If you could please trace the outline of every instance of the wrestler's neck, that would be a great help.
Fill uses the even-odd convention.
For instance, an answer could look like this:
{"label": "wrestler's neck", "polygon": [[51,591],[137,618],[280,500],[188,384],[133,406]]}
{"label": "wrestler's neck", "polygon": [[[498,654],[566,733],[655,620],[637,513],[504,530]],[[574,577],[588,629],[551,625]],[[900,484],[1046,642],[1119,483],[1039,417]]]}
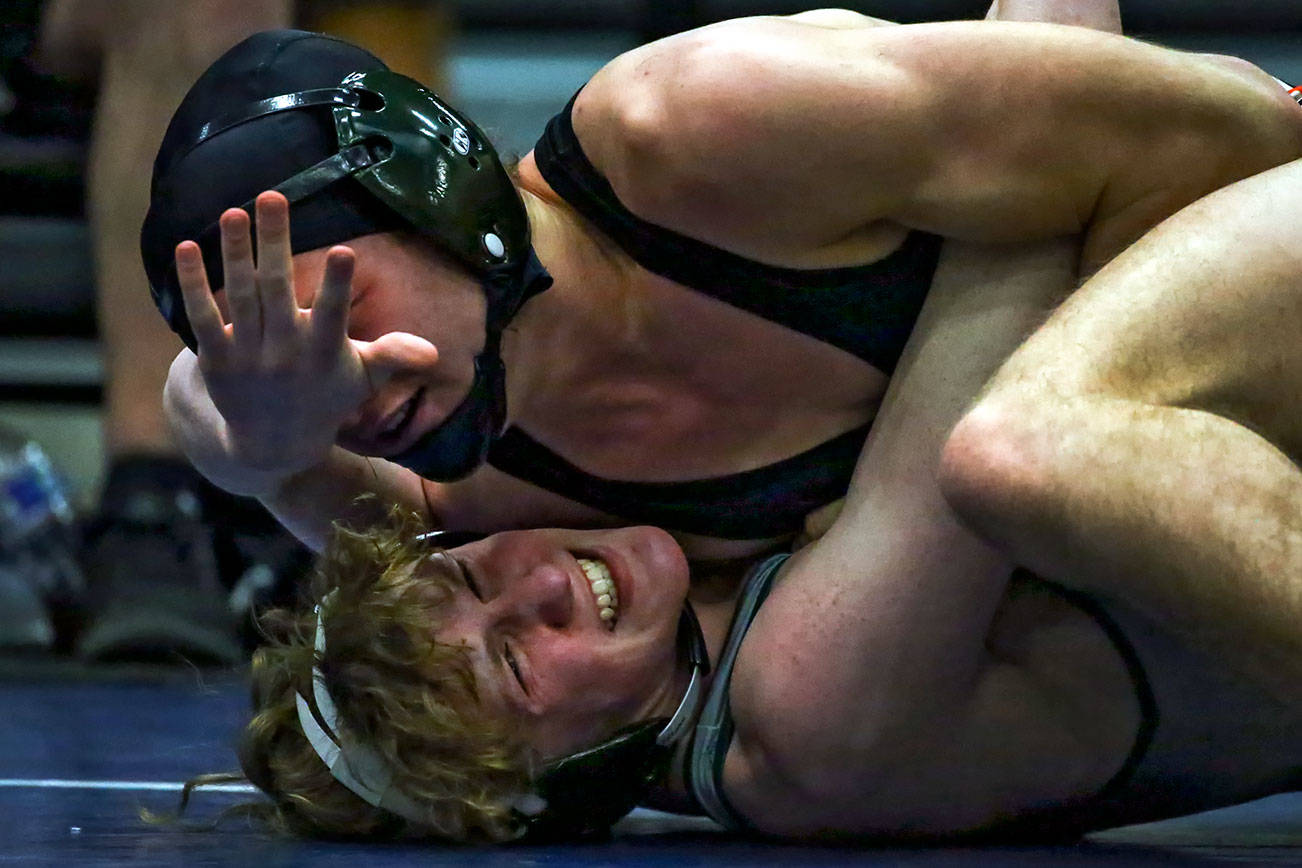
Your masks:
{"label": "wrestler's neck", "polygon": [[638,302],[634,267],[628,258],[620,254],[541,179],[530,153],[520,162],[518,181],[529,219],[534,249],[555,281],[551,289],[534,297],[524,306],[503,335],[503,357],[506,364],[513,417],[524,420],[537,413],[558,414],[577,402],[589,402],[595,389],[655,365],[655,348],[637,340],[649,311]]}

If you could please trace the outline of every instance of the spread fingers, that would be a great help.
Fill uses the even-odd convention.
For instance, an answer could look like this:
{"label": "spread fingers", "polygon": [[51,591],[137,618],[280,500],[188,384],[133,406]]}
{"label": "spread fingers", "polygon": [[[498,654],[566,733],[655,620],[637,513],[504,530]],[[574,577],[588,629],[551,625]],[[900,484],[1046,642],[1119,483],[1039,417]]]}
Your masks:
{"label": "spread fingers", "polygon": [[278,343],[292,339],[298,308],[294,295],[292,275],[292,259],[288,201],[280,192],[268,191],[258,195],[255,203],[257,244],[257,287],[261,303],[263,335],[265,340]]}
{"label": "spread fingers", "polygon": [[224,355],[228,341],[222,316],[212,295],[199,246],[194,241],[184,241],[178,245],[175,251],[176,268],[186,314],[197,343],[197,352],[208,360],[216,360]]}
{"label": "spread fingers", "polygon": [[258,354],[262,339],[262,310],[257,288],[252,246],[249,232],[250,222],[248,214],[240,208],[232,208],[224,212],[220,218],[222,258],[225,290],[236,351],[245,356]]}
{"label": "spread fingers", "polygon": [[312,308],[312,345],[319,358],[329,361],[337,355],[339,346],[347,339],[347,330],[355,256],[350,247],[336,246],[328,250],[322,286],[315,296]]}

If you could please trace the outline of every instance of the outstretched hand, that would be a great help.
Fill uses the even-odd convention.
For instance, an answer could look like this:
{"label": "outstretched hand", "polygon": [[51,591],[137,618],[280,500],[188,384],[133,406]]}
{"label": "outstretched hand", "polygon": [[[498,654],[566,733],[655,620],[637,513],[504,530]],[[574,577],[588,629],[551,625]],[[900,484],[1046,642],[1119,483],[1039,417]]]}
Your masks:
{"label": "outstretched hand", "polygon": [[[389,333],[372,342],[349,340],[347,332],[355,257],[350,247],[336,246],[327,251],[321,285],[304,308],[295,296],[287,200],[277,192],[265,192],[256,199],[258,255],[255,262],[247,212],[230,208],[220,220],[226,318],[211,290],[197,243],[184,241],[176,249],[177,271],[187,313],[197,342],[197,365],[207,399],[225,424],[223,432],[206,432],[222,441],[204,448],[206,471],[215,482],[232,490],[265,486],[266,479],[284,478],[324,461],[342,423],[414,353],[436,358],[437,350],[425,340],[403,333]],[[240,481],[251,477],[261,480],[255,487]],[[211,413],[191,413],[190,418],[213,417]]]}

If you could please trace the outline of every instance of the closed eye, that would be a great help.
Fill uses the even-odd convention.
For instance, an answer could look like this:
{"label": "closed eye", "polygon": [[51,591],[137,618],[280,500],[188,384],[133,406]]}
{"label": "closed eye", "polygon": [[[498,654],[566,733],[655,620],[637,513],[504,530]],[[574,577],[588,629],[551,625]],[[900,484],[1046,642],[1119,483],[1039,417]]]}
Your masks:
{"label": "closed eye", "polygon": [[529,693],[520,669],[509,645],[504,645],[504,657],[515,678],[526,695]]}
{"label": "closed eye", "polygon": [[461,579],[477,600],[483,602],[484,598],[478,585],[475,581],[471,572],[461,560],[449,557],[456,565]]}

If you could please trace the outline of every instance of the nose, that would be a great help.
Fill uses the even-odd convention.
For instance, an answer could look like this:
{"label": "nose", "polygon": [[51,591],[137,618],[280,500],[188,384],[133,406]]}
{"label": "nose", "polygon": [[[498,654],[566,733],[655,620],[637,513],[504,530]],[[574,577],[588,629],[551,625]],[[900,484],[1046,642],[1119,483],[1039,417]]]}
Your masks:
{"label": "nose", "polygon": [[539,624],[555,629],[565,628],[572,622],[574,611],[574,588],[570,575],[559,565],[547,563],[536,566],[513,584],[511,590],[502,601],[508,609],[507,614],[525,624]]}

